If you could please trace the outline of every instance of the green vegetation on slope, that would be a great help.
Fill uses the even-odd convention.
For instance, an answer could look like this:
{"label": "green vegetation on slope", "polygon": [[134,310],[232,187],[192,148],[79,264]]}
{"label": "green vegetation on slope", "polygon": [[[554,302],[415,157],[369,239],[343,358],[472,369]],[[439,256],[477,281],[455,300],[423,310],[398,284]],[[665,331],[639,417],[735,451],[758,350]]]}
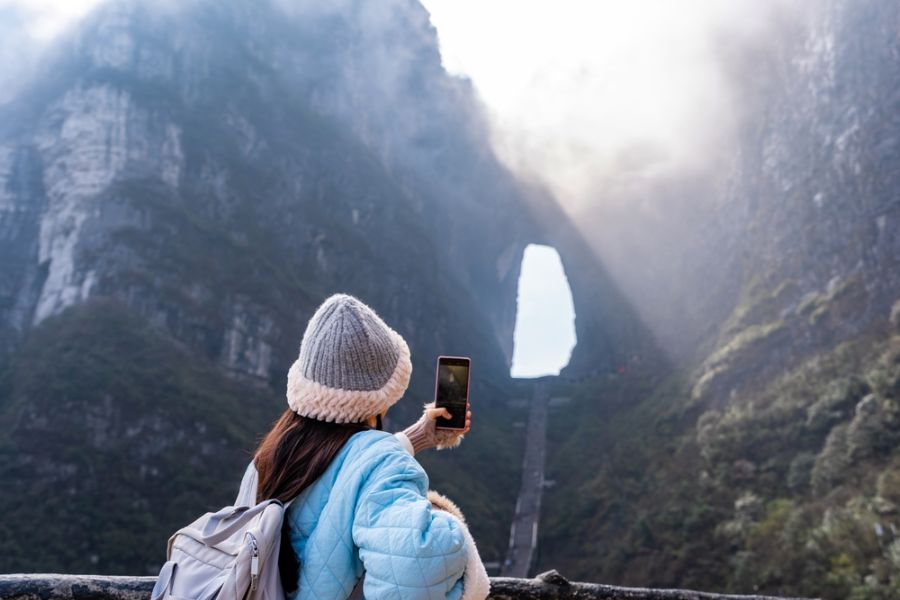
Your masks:
{"label": "green vegetation on slope", "polygon": [[0,571],[41,571],[149,574],[157,570],[164,559],[167,535],[205,511],[230,502],[256,437],[279,412],[283,401],[266,389],[249,386],[224,377],[210,364],[141,322],[119,305],[108,302],[92,302],[47,320],[32,331],[5,371],[0,409],[0,474],[5,492],[0,495]]}
{"label": "green vegetation on slope", "polygon": [[[30,332],[24,343],[0,370],[0,481],[4,483],[0,497],[0,572],[51,572],[126,574],[154,574],[163,563],[167,536],[207,510],[215,510],[233,500],[242,472],[256,441],[286,406],[282,394],[262,384],[253,385],[224,375],[219,367],[151,326],[117,302],[95,300],[47,320]],[[518,479],[520,448],[500,411],[487,408],[503,399],[504,390],[496,389],[494,398],[482,398],[484,411],[476,407],[477,425],[459,450],[422,455],[434,487],[456,499],[465,512],[487,560],[500,558],[504,550]],[[490,455],[492,477],[481,477],[471,466],[483,464]]]}
{"label": "green vegetation on slope", "polygon": [[[798,326],[824,326],[824,316],[838,308],[843,291],[819,298],[813,311],[806,304],[789,323],[767,321],[772,315],[760,315],[761,324],[733,319],[723,340],[697,373],[675,372],[659,383],[655,373],[637,372],[597,379],[576,388],[572,407],[552,415],[547,476],[558,483],[546,493],[539,568],[558,568],[569,577],[640,586],[677,586],[731,591],[822,596],[829,599],[886,599],[900,596],[900,336],[883,327],[780,364],[781,372],[760,378],[754,366],[771,370],[785,345],[782,332]],[[827,332],[811,331],[820,341]]]}

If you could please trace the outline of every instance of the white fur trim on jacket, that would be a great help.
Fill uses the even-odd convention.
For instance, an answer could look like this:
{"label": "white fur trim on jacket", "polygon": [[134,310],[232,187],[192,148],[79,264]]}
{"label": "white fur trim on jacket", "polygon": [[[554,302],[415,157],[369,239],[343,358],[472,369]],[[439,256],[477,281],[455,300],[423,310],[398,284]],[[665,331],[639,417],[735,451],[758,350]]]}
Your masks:
{"label": "white fur trim on jacket", "polygon": [[382,413],[395,403],[402,397],[408,386],[412,370],[409,349],[404,339],[395,332],[391,332],[400,351],[397,363],[391,376],[381,389],[373,390],[347,390],[329,387],[307,378],[303,374],[298,360],[293,363],[288,372],[287,398],[290,408],[302,416],[329,422],[344,423],[355,423]]}
{"label": "white fur trim on jacket", "polygon": [[485,600],[490,592],[490,580],[481,559],[473,538],[469,531],[463,515],[458,506],[446,497],[433,490],[429,490],[427,497],[434,507],[444,511],[458,521],[464,534],[468,550],[467,562],[463,578],[463,594],[460,600]]}

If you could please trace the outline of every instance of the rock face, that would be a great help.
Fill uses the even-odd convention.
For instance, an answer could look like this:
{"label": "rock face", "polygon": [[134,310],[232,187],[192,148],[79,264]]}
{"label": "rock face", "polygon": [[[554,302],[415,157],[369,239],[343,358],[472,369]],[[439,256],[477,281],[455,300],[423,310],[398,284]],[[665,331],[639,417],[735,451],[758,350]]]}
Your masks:
{"label": "rock face", "polygon": [[[382,158],[336,118],[330,119],[312,105],[317,89],[306,89],[279,60],[301,45],[274,32],[280,15],[274,7],[257,16],[249,3],[217,7],[198,3],[168,14],[128,2],[107,5],[61,48],[51,76],[56,87],[43,97],[37,89],[9,109],[4,161],[3,249],[18,259],[5,265],[3,323],[11,343],[30,327],[94,296],[116,297],[233,372],[267,380],[283,372],[311,308],[330,290],[344,288],[363,294],[408,334],[415,336],[414,324],[447,316],[451,308],[490,326],[472,327],[486,362],[496,369],[502,366],[502,317],[495,335],[490,308],[476,310],[472,286],[459,285],[465,266],[443,259],[422,216],[424,209],[441,206],[440,197],[426,197],[424,187],[403,186]],[[517,272],[513,265],[483,284],[486,305],[503,306],[502,295],[514,286]],[[445,288],[411,293],[413,282],[434,280],[438,272],[446,272]],[[527,219],[519,219],[506,241],[526,240]],[[427,339],[426,350],[449,343],[447,339]],[[469,345],[475,340],[463,333],[454,340]],[[492,250],[468,243],[473,252]]]}
{"label": "rock face", "polygon": [[[175,4],[114,0],[104,4],[51,52],[29,87],[0,109],[0,361],[0,452],[3,456],[0,511],[17,515],[2,525],[7,552],[0,569],[153,572],[161,555],[148,549],[209,502],[226,503],[254,440],[281,411],[284,379],[310,314],[328,294],[339,291],[359,295],[409,340],[413,355],[412,398],[390,413],[393,427],[412,416],[432,393],[434,360],[438,354],[470,354],[474,361],[473,397],[481,403],[483,436],[466,445],[444,482],[469,482],[480,456],[505,456],[513,446],[501,410],[507,387],[521,255],[530,241],[556,244],[567,264],[578,311],[576,365],[609,365],[634,344],[648,345],[632,312],[547,194],[519,183],[493,156],[478,103],[468,82],[444,72],[426,10],[409,0],[289,3],[197,0]],[[498,466],[491,481],[468,484],[470,517],[487,553],[502,552],[518,458]],[[15,544],[49,487],[68,490],[53,526],[45,528],[48,563]],[[140,510],[142,520],[109,528],[98,541],[89,534],[106,515],[121,514],[124,505]],[[118,473],[140,464],[135,474],[106,480],[102,473]],[[242,420],[240,397],[255,405]],[[586,309],[605,293],[602,312]],[[68,551],[65,540],[80,540]]]}
{"label": "rock face", "polygon": [[858,332],[874,321],[884,321],[900,287],[900,205],[894,192],[900,182],[900,173],[892,166],[900,155],[900,79],[895,68],[900,41],[896,31],[900,10],[894,3],[871,0],[853,3],[833,0],[821,6],[811,6],[795,29],[785,31],[748,85],[747,94],[759,99],[759,117],[745,122],[730,198],[743,207],[747,221],[742,247],[755,250],[746,256],[743,271],[771,289],[788,280],[798,286],[789,297],[795,302],[808,293],[831,294],[845,282],[858,282],[862,302],[848,325],[848,333]]}
{"label": "rock face", "polygon": [[[502,372],[511,355],[516,286],[522,250],[529,241],[566,242],[565,220],[557,213],[549,224],[536,224],[531,211],[553,212],[552,200],[518,183],[492,156],[476,99],[467,81],[445,74],[427,13],[416,3],[392,0],[373,6],[348,1],[324,8],[308,2],[285,9],[236,1],[221,5],[199,1],[174,9],[152,9],[137,2],[111,2],[60,46],[43,79],[5,109],[0,156],[0,229],[4,255],[0,320],[7,351],[33,325],[93,296],[116,297],[235,372],[265,379],[282,374],[306,316],[326,292],[339,288],[363,293],[430,356],[440,349],[478,347],[491,372]],[[568,254],[579,264],[573,287],[594,286],[600,270],[580,275],[592,258],[581,249]],[[246,273],[186,246],[205,235],[204,247],[246,267]],[[472,326],[445,328],[455,314],[469,319]],[[595,337],[585,317],[583,341]]]}
{"label": "rock face", "polygon": [[[722,291],[733,295],[731,302],[724,302],[721,293],[710,298],[731,312],[717,329],[714,354],[742,339],[767,331],[762,353],[741,358],[747,379],[756,375],[773,376],[793,361],[884,326],[900,290],[900,206],[895,198],[900,175],[895,165],[900,157],[900,80],[894,67],[900,47],[895,25],[900,21],[900,9],[891,3],[874,0],[854,3],[834,0],[826,3],[810,3],[773,31],[751,64],[746,55],[731,58],[740,96],[747,100],[732,171],[715,216],[717,235],[708,236],[707,246],[726,249],[716,255]],[[722,387],[726,393],[735,382]]]}
{"label": "rock face", "polygon": [[673,355],[700,361],[735,334],[734,327],[761,325],[794,315],[806,299],[829,296],[836,290],[855,296],[852,313],[831,321],[837,328],[828,340],[794,331],[798,356],[839,339],[847,339],[883,321],[900,288],[897,184],[896,159],[900,152],[896,31],[897,7],[891,2],[830,0],[826,2],[798,2],[774,10],[766,19],[765,33],[748,34],[746,40],[727,35],[717,54],[739,125],[709,172],[683,174],[649,188],[640,200],[650,216],[624,220],[617,246],[606,255],[611,268]]}
{"label": "rock face", "polygon": [[[900,36],[900,5],[882,0],[833,0],[794,5],[758,44],[723,57],[735,79],[744,114],[737,138],[737,152],[723,176],[722,193],[714,197],[690,239],[669,248],[672,270],[659,279],[660,288],[680,291],[673,306],[688,306],[673,330],[689,342],[676,372],[647,392],[647,373],[593,381],[576,390],[569,414],[556,416],[566,439],[548,455],[548,477],[557,483],[545,496],[548,517],[543,530],[541,567],[557,567],[578,577],[626,584],[707,588],[821,596],[828,599],[894,597],[900,593],[897,476],[900,468],[900,340],[896,328],[900,287],[900,208],[896,196],[900,166]],[[616,410],[609,410],[608,398],[621,400]]]}

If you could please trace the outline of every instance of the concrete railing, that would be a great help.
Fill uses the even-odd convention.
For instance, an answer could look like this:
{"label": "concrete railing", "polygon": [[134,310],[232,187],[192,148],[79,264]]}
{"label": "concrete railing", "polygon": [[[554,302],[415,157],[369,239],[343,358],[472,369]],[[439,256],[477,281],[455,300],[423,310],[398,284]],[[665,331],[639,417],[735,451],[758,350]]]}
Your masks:
{"label": "concrete railing", "polygon": [[[628,588],[590,583],[570,582],[555,571],[549,571],[532,579],[492,578],[490,599],[497,600],[785,600],[767,596],[728,595],[682,590]],[[34,574],[0,575],[0,600],[148,600],[156,578],[88,575]]]}

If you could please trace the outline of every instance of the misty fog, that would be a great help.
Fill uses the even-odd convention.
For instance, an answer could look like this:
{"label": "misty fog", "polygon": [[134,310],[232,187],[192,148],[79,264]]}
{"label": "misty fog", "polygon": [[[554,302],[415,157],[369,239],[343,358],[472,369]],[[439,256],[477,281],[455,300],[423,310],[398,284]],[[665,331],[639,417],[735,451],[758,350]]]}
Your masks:
{"label": "misty fog", "polygon": [[709,307],[692,306],[693,296],[688,292],[702,281],[696,273],[717,269],[711,249],[699,241],[710,226],[710,215],[724,200],[728,174],[737,156],[741,128],[759,118],[752,86],[759,68],[779,46],[777,39],[799,23],[810,2],[693,0],[686,2],[652,0],[624,3],[492,3],[427,0],[441,43],[445,66],[471,78],[489,109],[495,149],[521,177],[538,179],[548,186],[664,345],[677,355],[696,334]]}

